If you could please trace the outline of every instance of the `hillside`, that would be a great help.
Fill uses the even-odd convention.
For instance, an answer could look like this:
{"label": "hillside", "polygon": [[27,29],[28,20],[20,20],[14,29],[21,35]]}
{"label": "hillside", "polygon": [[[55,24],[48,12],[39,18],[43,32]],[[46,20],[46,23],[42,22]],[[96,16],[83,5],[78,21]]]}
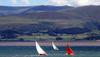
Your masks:
{"label": "hillside", "polygon": [[[76,7],[64,6],[45,6],[41,5],[43,6],[25,7],[12,7],[0,6],[0,30],[10,29],[17,28],[17,30],[20,29],[25,29],[27,32],[27,30],[31,30],[31,27],[35,29],[33,30],[37,30],[33,27],[35,26],[37,28],[41,28],[38,30],[45,29],[43,30],[48,30],[49,28],[53,29],[60,28],[64,28],[79,27],[88,27],[88,28],[92,26],[93,27],[100,28],[99,25],[100,27],[100,6],[88,6],[78,7],[74,8]],[[28,29],[22,28],[24,27],[28,27]],[[88,23],[89,21],[89,25]],[[5,29],[2,29],[3,28]]]}
{"label": "hillside", "polygon": [[99,21],[100,16],[99,18],[100,12],[100,6],[91,6],[93,5],[89,6],[76,7],[64,6],[45,6],[41,5],[43,6],[35,6],[31,7],[33,6],[27,7],[12,7],[0,6],[0,14],[1,18],[3,16],[11,16],[9,17],[13,16],[11,17],[15,16],[18,17],[22,17],[34,19],[89,19],[87,20],[94,19],[98,19]]}

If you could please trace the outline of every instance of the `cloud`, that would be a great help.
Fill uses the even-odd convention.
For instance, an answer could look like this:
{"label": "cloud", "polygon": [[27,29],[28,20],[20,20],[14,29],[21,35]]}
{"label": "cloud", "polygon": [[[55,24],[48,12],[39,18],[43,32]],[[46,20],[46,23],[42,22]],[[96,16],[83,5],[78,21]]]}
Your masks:
{"label": "cloud", "polygon": [[13,5],[17,4],[17,0],[11,0]]}
{"label": "cloud", "polygon": [[80,6],[93,5],[100,5],[100,0],[49,0],[52,4],[57,5],[62,5],[60,6],[64,5],[75,6]]}
{"label": "cloud", "polygon": [[28,0],[21,0],[21,4],[24,5],[30,5],[30,1]]}
{"label": "cloud", "polygon": [[48,0],[55,5],[59,5],[60,6],[65,5],[69,2],[65,0]]}
{"label": "cloud", "polygon": [[78,2],[77,0],[77,4],[80,6],[89,5],[100,5],[100,0],[80,0]]}
{"label": "cloud", "polygon": [[[86,5],[100,5],[100,0],[45,0],[45,2],[49,1],[50,3],[48,3],[48,5],[56,5],[57,6],[69,5],[69,6],[86,6]],[[37,3],[38,4],[40,2],[40,0],[11,0],[13,5],[18,5],[19,6],[20,5],[20,6],[29,6],[29,5],[34,5],[34,4],[32,4],[32,3]],[[44,5],[45,3],[44,4],[41,2],[41,4],[43,4]],[[34,1],[34,2],[31,1]],[[37,2],[38,1],[38,2]],[[32,3],[31,2],[32,2]]]}
{"label": "cloud", "polygon": [[27,6],[30,5],[30,1],[28,0],[11,0],[12,4],[15,5]]}

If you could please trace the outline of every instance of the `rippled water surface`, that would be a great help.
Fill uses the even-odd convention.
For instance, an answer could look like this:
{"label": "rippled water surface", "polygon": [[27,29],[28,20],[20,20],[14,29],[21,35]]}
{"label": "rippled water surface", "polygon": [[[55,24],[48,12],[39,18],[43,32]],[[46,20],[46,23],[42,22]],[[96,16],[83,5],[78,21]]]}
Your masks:
{"label": "rippled water surface", "polygon": [[[31,47],[27,46],[29,47],[25,46],[21,47],[22,46],[3,46],[1,47],[0,48],[0,57],[42,57],[40,56],[39,56],[35,48],[35,46],[29,46]],[[85,46],[81,47],[83,46],[80,47],[78,46],[76,47],[72,47],[72,48],[74,51],[76,55],[72,57],[99,57],[100,57],[100,47],[94,46],[87,46],[89,47]],[[65,48],[67,47],[61,47],[63,46],[59,47],[61,46],[57,47],[61,50],[57,51],[54,51],[52,47],[50,46],[42,46],[42,47],[48,54],[49,55],[44,57],[70,57],[72,56],[66,56],[65,53],[66,53]]]}

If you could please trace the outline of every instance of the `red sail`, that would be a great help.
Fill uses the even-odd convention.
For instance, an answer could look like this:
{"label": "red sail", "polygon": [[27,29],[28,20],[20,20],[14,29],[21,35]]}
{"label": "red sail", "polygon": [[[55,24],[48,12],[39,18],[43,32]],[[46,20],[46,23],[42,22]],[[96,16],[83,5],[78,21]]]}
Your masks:
{"label": "red sail", "polygon": [[67,54],[73,56],[74,56],[74,52],[73,51],[69,46],[66,50]]}

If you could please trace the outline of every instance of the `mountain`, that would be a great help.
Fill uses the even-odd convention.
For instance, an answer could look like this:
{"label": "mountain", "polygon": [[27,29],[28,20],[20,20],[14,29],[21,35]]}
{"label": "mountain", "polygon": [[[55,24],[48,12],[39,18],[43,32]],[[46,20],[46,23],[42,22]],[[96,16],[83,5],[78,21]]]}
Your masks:
{"label": "mountain", "polygon": [[[18,14],[23,11],[25,11],[27,7],[16,7],[4,6],[0,6],[0,16],[4,16],[9,15]],[[25,8],[25,9],[24,10],[24,8]]]}
{"label": "mountain", "polygon": [[28,9],[30,10],[24,11],[24,12],[19,14],[18,16],[25,16],[25,18],[30,18],[43,19],[85,19],[85,20],[89,19],[87,20],[92,19],[100,19],[100,15],[99,17],[100,13],[100,6],[96,6],[90,5],[92,6],[88,6],[76,7],[62,6],[59,7],[55,6],[50,7],[52,6],[39,6]]}
{"label": "mountain", "polygon": [[[35,30],[37,30],[35,28],[36,28],[41,28],[38,30],[44,29],[46,29],[44,30],[51,28],[49,29],[54,28],[54,29],[57,28],[62,28],[77,27],[81,27],[94,28],[95,26],[99,28],[100,28],[100,6],[92,6],[94,5],[88,6],[77,7],[63,6],[45,6],[41,5],[43,6],[38,6],[22,7],[12,7],[0,6],[0,30],[2,30],[2,28],[5,29],[14,29],[16,28],[18,30],[22,29],[22,30],[26,29],[25,26],[26,28],[27,26],[27,30],[24,31],[31,30],[32,30],[31,27]],[[34,28],[34,26],[36,27]]]}
{"label": "mountain", "polygon": [[0,6],[0,16],[10,16],[23,17],[23,18],[26,17],[24,18],[34,19],[32,18],[39,19],[99,19],[100,17],[99,18],[100,12],[100,6],[92,6],[94,5],[87,6],[77,7],[63,6],[54,6],[46,5],[48,6],[40,5],[42,6],[37,6],[23,7],[14,7],[4,6]]}
{"label": "mountain", "polygon": [[0,6],[0,16],[11,15],[17,14],[26,13],[37,12],[41,12],[42,11],[43,12],[56,11],[64,9],[69,9],[74,7],[66,6],[48,6],[50,5],[46,6],[42,5],[40,6],[36,6],[22,7],[16,7],[4,6]]}
{"label": "mountain", "polygon": [[67,14],[75,15],[82,18],[79,19],[100,19],[100,15],[99,17],[100,13],[100,6],[95,6],[92,5],[88,6],[79,7],[69,10],[63,10],[63,12],[65,12]]}
{"label": "mountain", "polygon": [[40,5],[42,6],[35,6],[30,8],[29,11],[33,10],[34,11],[55,11],[65,9],[70,9],[74,7],[68,6],[53,6],[47,5],[49,6]]}

